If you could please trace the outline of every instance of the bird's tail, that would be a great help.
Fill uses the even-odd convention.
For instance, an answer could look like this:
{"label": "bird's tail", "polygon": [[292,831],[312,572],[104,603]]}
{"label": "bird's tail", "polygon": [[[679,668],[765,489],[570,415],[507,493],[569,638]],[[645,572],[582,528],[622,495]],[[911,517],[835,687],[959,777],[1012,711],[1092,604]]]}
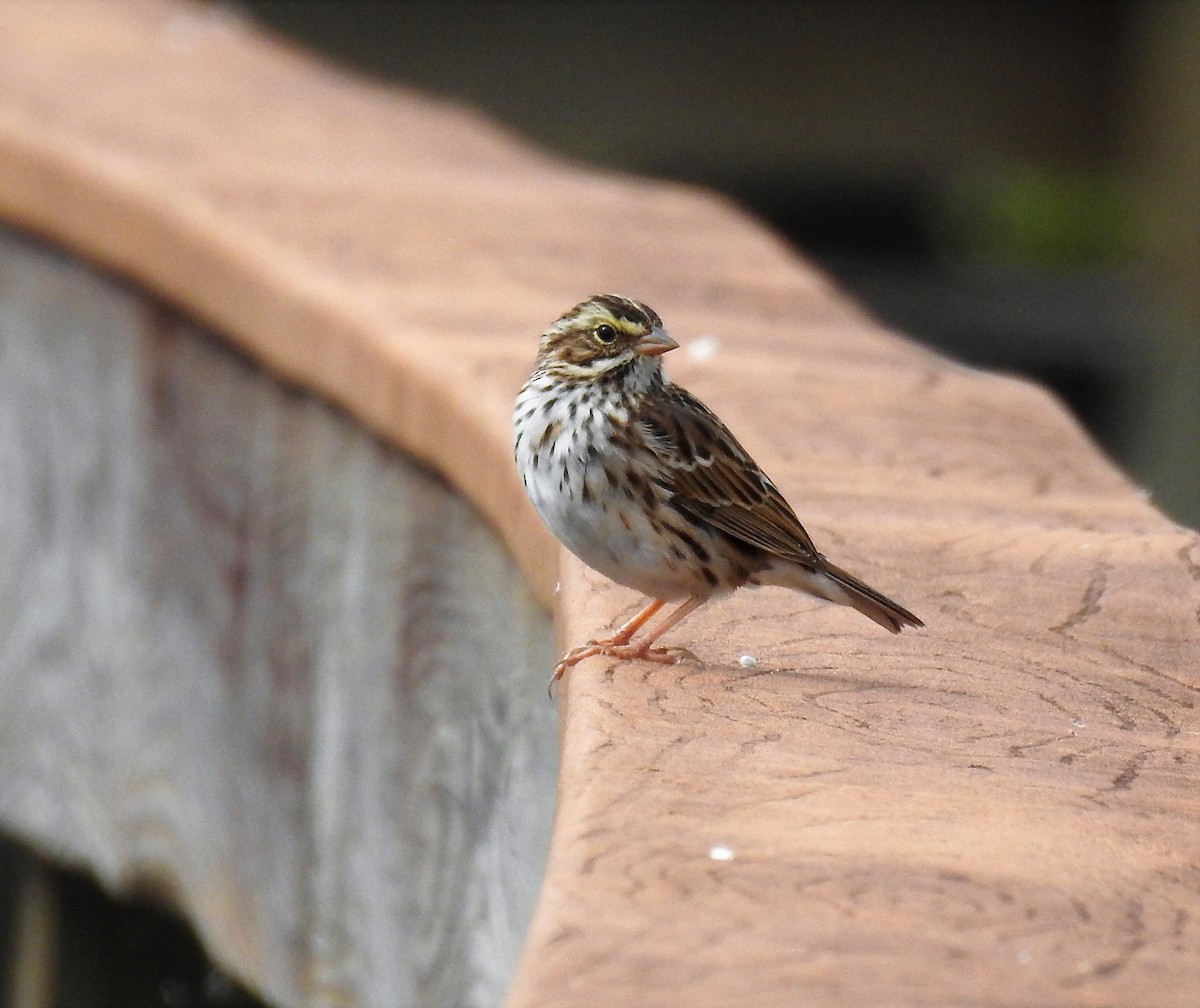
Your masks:
{"label": "bird's tail", "polygon": [[820,557],[819,565],[798,563],[792,560],[777,559],[751,578],[751,583],[776,585],[796,589],[832,602],[852,607],[893,633],[898,633],[904,626],[919,627],[924,625],[920,619],[897,603],[837,566]]}
{"label": "bird's tail", "polygon": [[893,633],[899,633],[904,626],[919,627],[924,626],[923,621],[894,601],[837,566],[825,561],[824,573],[838,585],[845,597],[833,601],[843,601]]}

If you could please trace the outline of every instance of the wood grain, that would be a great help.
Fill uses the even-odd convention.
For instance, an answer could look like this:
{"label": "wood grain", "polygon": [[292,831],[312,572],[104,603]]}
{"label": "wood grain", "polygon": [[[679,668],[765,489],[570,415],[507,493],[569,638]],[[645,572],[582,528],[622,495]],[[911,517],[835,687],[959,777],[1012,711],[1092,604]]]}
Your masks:
{"label": "wood grain", "polygon": [[81,268],[6,236],[0,242],[0,703],[0,822],[59,859],[89,867],[112,891],[147,891],[186,912],[217,959],[280,1005],[495,1005],[507,984],[541,877],[555,782],[553,710],[544,697],[544,669],[552,654],[548,622],[520,583],[508,554],[469,506],[442,482],[310,396],[286,390],[174,314]]}
{"label": "wood grain", "polygon": [[676,635],[702,662],[666,669],[592,661],[573,670],[562,692],[559,800],[546,877],[507,1005],[717,1005],[1190,1006],[1200,1002],[1200,722],[1200,537],[1165,520],[1047,393],[1015,379],[968,370],[881,329],[774,237],[730,204],[694,190],[603,174],[553,160],[459,107],[350,78],[271,42],[225,14],[188,4],[131,0],[63,3],[0,7],[0,213],[127,274],[223,332],[281,375],[319,391],[446,477],[501,533],[542,602],[557,601],[559,640],[577,642],[635,602],[559,555],[526,506],[509,460],[509,408],[541,329],[565,307],[596,290],[623,291],[653,304],[682,345],[667,369],[717,410],[790,498],[823,551],[921,615],[928,629],[891,638],[859,617],[777,590],[746,592],[703,610]]}

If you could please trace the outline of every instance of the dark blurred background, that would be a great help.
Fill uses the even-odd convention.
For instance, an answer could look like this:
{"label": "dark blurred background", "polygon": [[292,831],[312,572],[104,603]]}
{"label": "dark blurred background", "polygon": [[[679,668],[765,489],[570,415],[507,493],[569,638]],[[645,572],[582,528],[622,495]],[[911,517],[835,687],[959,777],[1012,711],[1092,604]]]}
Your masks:
{"label": "dark blurred background", "polygon": [[244,0],[236,6],[288,36],[362,72],[461,99],[555,151],[602,166],[704,184],[730,194],[771,223],[887,322],[970,363],[1030,375],[1055,389],[1126,469],[1176,519],[1200,527],[1200,0],[814,0],[797,3],[672,2],[385,2],[381,0]]}

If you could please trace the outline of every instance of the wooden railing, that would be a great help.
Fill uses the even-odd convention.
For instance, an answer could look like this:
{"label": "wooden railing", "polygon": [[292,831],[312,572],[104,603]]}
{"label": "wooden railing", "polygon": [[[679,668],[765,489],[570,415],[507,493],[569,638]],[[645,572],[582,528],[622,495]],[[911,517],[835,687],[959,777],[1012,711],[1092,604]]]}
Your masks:
{"label": "wooden railing", "polygon": [[[603,1005],[1181,1005],[1200,1001],[1200,672],[1200,537],[1158,515],[1047,394],[1021,381],[970,371],[882,330],[767,231],[708,194],[566,166],[453,105],[351,79],[267,39],[219,9],[158,0],[0,6],[0,217],[133,284],[125,290],[18,240],[6,244],[3,437],[0,825],[53,855],[85,863],[112,888],[150,888],[188,916],[220,963],[279,1004],[414,1004]],[[569,304],[599,290],[626,291],[654,305],[683,346],[667,369],[716,408],[785,491],[827,553],[910,604],[929,626],[893,639],[854,614],[766,588],[706,608],[679,633],[701,661],[668,668],[594,660],[573,669],[559,694],[558,804],[544,873],[515,975],[507,976],[541,866],[551,788],[550,715],[541,686],[553,651],[493,536],[503,542],[565,641],[578,641],[635,602],[561,553],[528,509],[510,459],[509,410],[542,328]],[[250,365],[197,330],[217,331]]]}

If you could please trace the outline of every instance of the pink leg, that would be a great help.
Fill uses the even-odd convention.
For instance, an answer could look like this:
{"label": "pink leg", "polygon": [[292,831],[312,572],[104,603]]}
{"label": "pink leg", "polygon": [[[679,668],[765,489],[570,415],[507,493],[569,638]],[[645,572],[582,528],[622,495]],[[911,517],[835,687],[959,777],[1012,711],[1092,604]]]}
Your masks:
{"label": "pink leg", "polygon": [[[658,625],[656,629],[643,639],[638,646],[645,651],[644,657],[649,654],[651,645],[671,629],[705,603],[706,597],[693,596],[687,600]],[[659,651],[663,649],[655,649]]]}
{"label": "pink leg", "polygon": [[664,600],[652,599],[647,605],[640,610],[629,620],[619,628],[613,636],[602,640],[589,642],[593,644],[598,643],[609,645],[619,645],[626,644],[665,604]]}
{"label": "pink leg", "polygon": [[707,599],[693,595],[673,612],[653,631],[636,644],[628,643],[638,630],[666,603],[662,600],[653,600],[618,629],[616,633],[608,638],[590,641],[566,653],[557,664],[551,683],[560,679],[568,669],[586,658],[599,655],[611,656],[622,660],[641,659],[667,664],[673,663],[678,659],[665,648],[651,648],[652,644],[670,629],[696,610]]}

